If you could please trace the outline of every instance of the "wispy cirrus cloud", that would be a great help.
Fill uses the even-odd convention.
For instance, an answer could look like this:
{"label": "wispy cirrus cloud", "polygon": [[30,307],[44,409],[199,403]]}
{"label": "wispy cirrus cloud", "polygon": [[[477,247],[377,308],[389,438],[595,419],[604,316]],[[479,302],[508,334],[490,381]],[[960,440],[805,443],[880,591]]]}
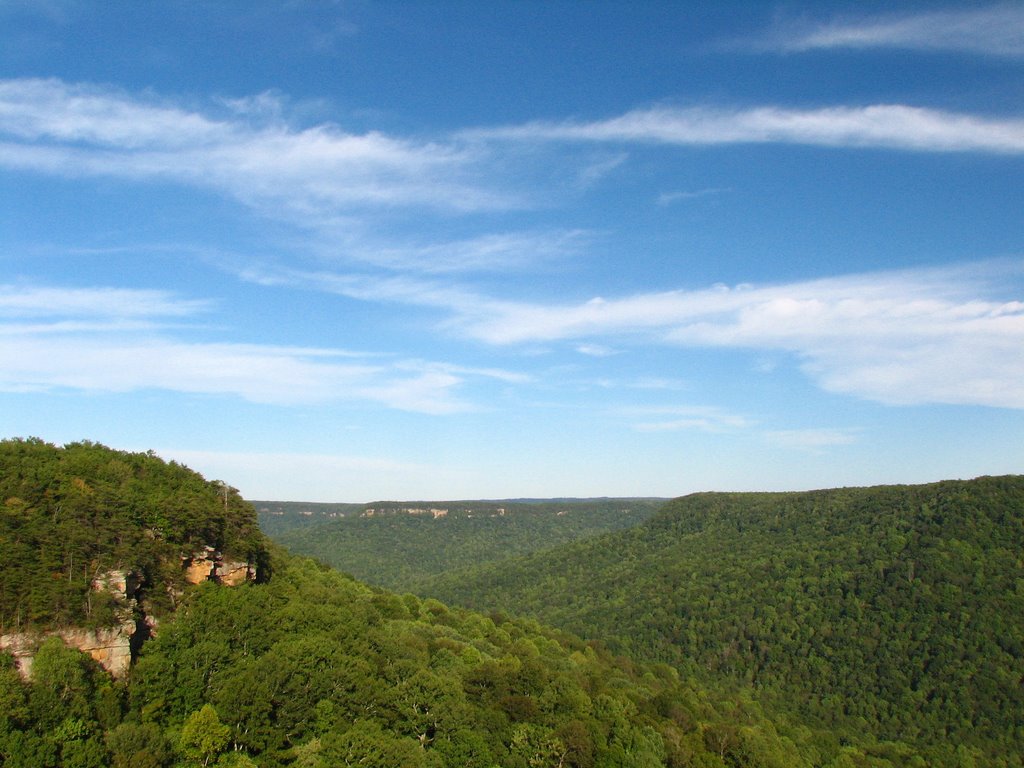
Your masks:
{"label": "wispy cirrus cloud", "polygon": [[667,206],[678,202],[692,200],[719,195],[729,190],[721,188],[705,188],[703,189],[688,191],[680,191],[664,192],[658,195],[657,202],[658,206]]}
{"label": "wispy cirrus cloud", "polygon": [[714,434],[723,434],[741,431],[756,435],[769,444],[782,448],[814,452],[821,452],[834,447],[850,445],[857,441],[859,429],[816,428],[780,430],[761,430],[756,419],[718,406],[696,405],[680,405],[678,406],[640,407],[624,409],[619,414],[631,419],[633,431],[645,433],[692,431]]}
{"label": "wispy cirrus cloud", "polygon": [[705,289],[650,292],[615,298],[597,297],[575,303],[547,304],[498,298],[453,284],[415,278],[322,272],[280,272],[274,280],[363,300],[422,306],[438,311],[437,330],[498,346],[568,343],[577,353],[597,357],[624,353],[636,345],[742,349],[793,354],[806,374],[827,390],[890,404],[952,403],[1024,409],[1024,299],[1001,297],[1007,284],[1024,270],[1019,259],[970,263],[958,267],[909,270],[850,275],[778,285],[716,285]]}
{"label": "wispy cirrus cloud", "polygon": [[[775,143],[838,147],[874,147],[926,152],[975,152],[1013,154],[1024,153],[1024,120],[948,112],[899,104],[796,109],[771,105],[752,107],[652,107],[597,121],[536,122],[510,126],[486,127],[429,139],[390,136],[376,131],[355,134],[329,122],[297,128],[284,119],[280,100],[272,94],[209,105],[203,110],[147,95],[132,95],[113,88],[48,79],[0,80],[0,167],[68,177],[93,177],[176,184],[211,190],[234,199],[269,217],[283,219],[326,237],[346,258],[385,268],[442,272],[506,268],[572,251],[586,235],[578,230],[486,232],[463,239],[400,245],[373,237],[375,217],[412,209],[440,214],[519,210],[552,203],[558,196],[581,194],[580,189],[626,160],[621,152],[600,159],[583,150],[554,157],[551,152],[510,152],[508,142],[531,143],[717,145],[744,143]],[[663,204],[692,195],[683,192],[661,198]]]}
{"label": "wispy cirrus cloud", "polygon": [[546,262],[557,262],[579,253],[592,236],[586,230],[571,230],[534,231],[491,233],[467,239],[433,243],[425,245],[403,245],[385,244],[374,246],[360,245],[352,252],[360,262],[379,266],[393,271],[434,274],[513,270]]}
{"label": "wispy cirrus cloud", "polygon": [[476,368],[335,349],[229,342],[199,342],[186,339],[180,322],[207,309],[207,302],[178,298],[164,291],[100,288],[95,289],[9,286],[0,286],[0,391],[24,392],[63,389],[115,393],[154,389],[184,393],[229,396],[263,404],[291,405],[366,402],[400,410],[438,414],[474,410],[474,406],[456,394],[468,381],[486,379],[507,382],[523,381],[523,377],[511,371]]}
{"label": "wispy cirrus cloud", "polygon": [[97,86],[65,83],[54,79],[0,80],[0,161],[5,167],[71,176],[82,175],[170,181],[215,189],[262,210],[286,211],[307,221],[327,220],[351,209],[405,206],[460,211],[502,208],[516,205],[511,196],[481,181],[471,150],[450,144],[395,138],[376,132],[353,134],[329,123],[298,129],[272,117],[267,108],[257,115],[229,111],[217,115]]}
{"label": "wispy cirrus cloud", "polygon": [[514,126],[477,129],[465,133],[479,139],[539,142],[592,142],[688,145],[766,144],[773,143],[836,147],[897,149],[924,152],[975,152],[1005,154],[1024,154],[1024,118],[993,118],[897,104],[796,109],[774,106],[747,108],[674,107],[664,106],[634,110],[612,118],[594,121],[535,122]]}
{"label": "wispy cirrus cloud", "polygon": [[952,51],[1016,59],[1024,57],[1024,6],[1018,3],[1006,3],[985,7],[961,8],[918,13],[897,13],[836,20],[821,24],[792,23],[784,25],[768,38],[755,41],[753,47],[763,50],[776,50],[786,52],[839,49],[893,48],[924,51]]}
{"label": "wispy cirrus cloud", "polygon": [[581,344],[576,347],[576,351],[583,355],[600,358],[613,356],[619,353],[615,349],[604,345],[596,344]]}
{"label": "wispy cirrus cloud", "polygon": [[1018,262],[992,262],[959,267],[886,272],[759,287],[750,285],[652,293],[560,305],[509,303],[489,307],[489,313],[463,313],[450,321],[452,330],[495,345],[566,341],[574,345],[613,342],[621,348],[634,338],[634,343],[781,351],[796,355],[804,372],[825,389],[890,404],[959,403],[1024,409],[1024,300],[999,297],[1000,275],[1022,270]]}
{"label": "wispy cirrus cloud", "polygon": [[[310,235],[296,250],[304,261],[321,257],[396,272],[430,274],[513,270],[575,256],[588,241],[591,233],[571,228],[485,231],[454,239],[441,233],[412,239],[392,234],[394,221],[424,214],[443,229],[447,217],[469,213],[526,209],[555,194],[534,177],[551,175],[551,164],[534,159],[498,157],[488,147],[447,136],[430,140],[391,136],[376,131],[354,134],[328,122],[298,129],[288,122],[284,99],[270,92],[247,98],[212,100],[204,109],[106,87],[47,79],[0,80],[0,167],[59,176],[109,178],[201,188],[232,198],[266,217],[296,225]],[[563,162],[588,178],[606,172],[606,164],[595,170],[591,158]],[[561,179],[573,174],[553,174]]]}
{"label": "wispy cirrus cloud", "polygon": [[29,318],[68,317],[118,318],[122,319],[184,317],[194,315],[207,310],[212,306],[209,301],[177,298],[165,291],[106,287],[96,288],[69,288],[63,287],[0,285],[0,319],[7,317]]}

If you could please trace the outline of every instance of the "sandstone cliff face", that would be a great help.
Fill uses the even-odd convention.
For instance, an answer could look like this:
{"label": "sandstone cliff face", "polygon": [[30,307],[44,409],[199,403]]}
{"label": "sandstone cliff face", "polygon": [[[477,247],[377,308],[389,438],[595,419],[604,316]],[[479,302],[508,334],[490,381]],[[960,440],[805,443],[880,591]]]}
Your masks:
{"label": "sandstone cliff face", "polygon": [[0,636],[0,648],[13,656],[22,676],[29,678],[36,650],[45,637],[55,635],[61,637],[65,644],[87,653],[116,678],[123,677],[129,670],[133,654],[133,642],[139,630],[140,621],[136,617],[140,613],[137,597],[141,581],[140,574],[132,570],[116,569],[99,574],[93,579],[91,587],[94,592],[105,592],[111,594],[117,602],[116,616],[118,623],[114,626],[91,630],[80,628],[68,628],[45,633],[17,633]]}
{"label": "sandstone cliff face", "polygon": [[0,650],[10,654],[14,659],[17,668],[22,677],[27,679],[30,675],[32,662],[34,658],[35,650],[42,639],[34,635],[18,633],[0,635]]}
{"label": "sandstone cliff face", "polygon": [[37,649],[46,636],[55,635],[60,637],[65,644],[88,654],[116,679],[124,677],[130,669],[132,658],[132,639],[136,631],[136,622],[132,619],[117,626],[95,630],[73,628],[45,634],[25,633],[8,634],[0,636],[0,649],[11,654],[22,677],[28,679],[31,675],[32,666]]}
{"label": "sandstone cliff face", "polygon": [[215,574],[217,579],[223,584],[227,586],[237,586],[255,579],[255,573],[252,564],[246,561],[223,561],[217,568]]}
{"label": "sandstone cliff face", "polygon": [[217,559],[217,552],[211,547],[206,547],[202,550],[198,550],[190,556],[182,556],[182,563],[184,579],[189,584],[195,585],[210,580],[214,575]]}
{"label": "sandstone cliff face", "polygon": [[208,581],[214,581],[229,586],[236,586],[255,579],[255,568],[253,564],[246,561],[234,561],[224,560],[221,553],[209,546],[194,552],[189,556],[183,556],[182,563],[184,577],[186,582],[193,585]]}
{"label": "sandstone cliff face", "polygon": [[[154,634],[157,623],[154,617],[147,616],[139,599],[142,575],[133,569],[117,569],[98,574],[91,584],[93,592],[106,592],[113,595],[118,605],[115,614],[119,623],[113,626],[94,630],[70,628],[43,633],[13,633],[0,636],[0,650],[12,654],[20,673],[26,679],[30,677],[32,664],[37,649],[46,636],[60,636],[65,644],[88,654],[115,678],[123,678],[128,672],[135,655],[144,641]],[[182,558],[183,580],[192,585],[211,580],[230,586],[236,586],[255,579],[255,565],[245,561],[224,561],[220,553],[209,546]]]}

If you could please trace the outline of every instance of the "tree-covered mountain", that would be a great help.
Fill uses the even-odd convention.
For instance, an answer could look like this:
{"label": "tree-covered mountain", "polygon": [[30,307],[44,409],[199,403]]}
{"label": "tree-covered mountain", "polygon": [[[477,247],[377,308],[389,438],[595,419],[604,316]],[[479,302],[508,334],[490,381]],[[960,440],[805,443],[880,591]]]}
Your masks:
{"label": "tree-covered mountain", "polygon": [[449,573],[418,585],[420,593],[481,610],[502,609],[607,642],[614,650],[665,663],[708,684],[750,691],[770,712],[830,731],[852,744],[878,740],[903,743],[927,756],[928,765],[1022,765],[1024,722],[1024,477],[1012,476],[931,484],[793,493],[705,493],[680,498],[638,527],[534,554]]}
{"label": "tree-covered mountain", "polygon": [[[713,693],[662,665],[639,665],[593,644],[528,620],[448,608],[439,601],[389,593],[268,545],[255,528],[255,510],[226,487],[149,454],[128,454],[85,442],[60,448],[33,440],[0,442],[0,514],[4,548],[0,577],[21,638],[35,637],[28,679],[24,658],[0,653],[0,765],[4,768],[261,768],[361,766],[368,768],[683,768],[782,768],[827,764],[816,742],[781,735],[748,698]],[[113,565],[145,568],[146,589],[176,594],[126,676],[114,679],[90,657],[68,646],[62,633],[70,621],[97,621],[81,603],[97,598],[97,582],[84,579]],[[211,579],[192,585],[181,574],[193,567],[183,552],[215,546],[238,555],[257,553],[268,577],[229,588]]]}
{"label": "tree-covered mountain", "polygon": [[666,503],[664,499],[600,499],[418,502],[377,502],[365,505],[256,502],[262,529],[291,551],[317,558],[368,583],[399,591],[407,591],[427,577],[464,567],[551,547],[608,532],[632,527],[651,516]]}
{"label": "tree-covered mountain", "polygon": [[71,625],[98,626],[113,622],[111,595],[94,587],[110,571],[130,571],[146,592],[151,609],[161,611],[185,581],[181,562],[206,548],[259,567],[265,555],[265,542],[251,506],[226,484],[207,480],[182,465],[165,462],[152,453],[128,453],[85,441],[58,447],[36,439],[0,440],[0,562],[4,571],[0,584],[0,633]]}
{"label": "tree-covered mountain", "polygon": [[50,640],[38,651],[31,682],[25,682],[0,658],[0,761],[6,768],[207,766],[430,768],[528,767],[651,768],[658,766],[810,766],[799,745],[785,738],[747,702],[718,702],[698,686],[682,682],[670,667],[640,667],[594,646],[526,620],[493,619],[428,600],[378,591],[307,560],[281,557],[268,584],[228,588],[209,583],[196,588],[176,614],[144,648],[127,682],[114,683],[84,656]]}

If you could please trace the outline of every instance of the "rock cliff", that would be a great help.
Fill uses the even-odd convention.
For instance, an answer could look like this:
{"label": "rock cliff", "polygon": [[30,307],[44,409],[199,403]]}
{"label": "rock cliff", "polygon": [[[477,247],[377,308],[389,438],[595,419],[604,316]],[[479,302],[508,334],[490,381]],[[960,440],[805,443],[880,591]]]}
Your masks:
{"label": "rock cliff", "polygon": [[[122,678],[128,673],[132,662],[143,642],[154,634],[157,622],[155,618],[146,614],[141,596],[142,574],[134,569],[114,569],[96,576],[92,583],[92,592],[110,594],[115,600],[115,625],[96,629],[74,627],[46,632],[25,632],[0,635],[0,650],[11,654],[22,676],[29,679],[35,654],[41,642],[48,636],[58,635],[69,646],[88,654],[115,678]],[[209,546],[182,558],[182,576],[188,584],[194,585],[213,580],[226,586],[236,586],[255,579],[255,565],[246,561],[224,560],[219,552]]]}
{"label": "rock cliff", "polygon": [[224,560],[222,554],[211,547],[207,546],[201,550],[197,550],[189,556],[182,556],[182,565],[184,578],[187,583],[195,585],[207,581],[214,581],[229,586],[236,586],[255,579],[255,565],[247,561]]}

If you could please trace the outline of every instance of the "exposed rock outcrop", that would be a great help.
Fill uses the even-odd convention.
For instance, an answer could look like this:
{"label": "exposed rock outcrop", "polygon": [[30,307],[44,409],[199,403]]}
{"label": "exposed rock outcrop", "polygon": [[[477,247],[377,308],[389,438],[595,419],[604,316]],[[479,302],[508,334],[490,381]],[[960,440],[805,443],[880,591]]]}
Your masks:
{"label": "exposed rock outcrop", "polygon": [[95,630],[69,629],[58,633],[66,644],[88,654],[115,678],[123,677],[129,671],[132,660],[132,640],[137,628],[136,622],[132,619],[114,627]]}
{"label": "exposed rock outcrop", "polygon": [[[91,584],[93,593],[109,593],[115,600],[117,625],[98,629],[69,628],[42,633],[15,633],[0,635],[0,650],[11,654],[23,678],[29,678],[36,651],[46,636],[60,636],[65,644],[88,654],[116,679],[126,675],[143,642],[155,633],[157,619],[147,614],[139,598],[143,579],[142,574],[133,569],[113,569],[96,575]],[[223,560],[221,553],[210,547],[204,548],[182,558],[183,575],[186,582],[193,585],[212,580],[227,586],[235,586],[255,580],[255,565],[246,561]]]}
{"label": "exposed rock outcrop", "polygon": [[208,581],[214,581],[229,586],[235,586],[255,580],[255,567],[251,562],[224,560],[221,553],[208,546],[194,552],[189,556],[182,556],[183,574],[186,582],[193,585]]}
{"label": "exposed rock outcrop", "polygon": [[34,659],[35,652],[41,639],[39,636],[23,633],[0,634],[0,651],[8,653],[13,657],[16,666],[22,677],[26,679],[30,676],[32,663]]}
{"label": "exposed rock outcrop", "polygon": [[215,576],[223,585],[230,586],[237,586],[255,579],[255,574],[251,563],[244,561],[223,561],[215,568]]}
{"label": "exposed rock outcrop", "polygon": [[219,554],[211,547],[207,546],[200,550],[193,552],[191,556],[182,556],[183,573],[185,581],[190,584],[195,585],[210,580],[214,576]]}
{"label": "exposed rock outcrop", "polygon": [[29,633],[19,633],[0,636],[0,649],[11,654],[22,677],[29,679],[37,648],[47,636],[57,635],[69,646],[88,654],[115,678],[122,678],[129,671],[132,659],[132,639],[136,631],[136,622],[131,620],[116,626],[94,630],[72,628],[43,634]]}
{"label": "exposed rock outcrop", "polygon": [[135,617],[139,610],[136,597],[142,580],[138,572],[130,569],[113,569],[97,575],[91,583],[92,592],[106,592],[114,597],[117,605],[115,612],[118,621],[116,625],[99,629],[69,628],[43,633],[15,633],[0,636],[0,649],[12,655],[22,676],[29,678],[36,651],[44,638],[55,635],[61,637],[65,644],[88,654],[115,678],[124,677],[130,667],[141,622]]}

